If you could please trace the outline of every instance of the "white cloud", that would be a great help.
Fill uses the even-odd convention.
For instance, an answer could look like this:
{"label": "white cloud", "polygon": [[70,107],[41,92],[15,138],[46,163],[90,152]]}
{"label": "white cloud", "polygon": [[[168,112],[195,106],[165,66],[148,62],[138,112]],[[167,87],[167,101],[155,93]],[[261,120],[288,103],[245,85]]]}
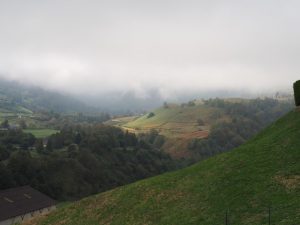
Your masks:
{"label": "white cloud", "polygon": [[111,91],[119,91],[134,90],[139,96],[147,96],[147,90],[157,88],[163,95],[168,96],[176,92],[195,90],[227,89],[261,91],[268,89],[286,88],[299,77],[300,43],[299,45],[300,2],[292,0],[284,1],[275,0],[257,1],[166,1],[91,1],[60,1],[56,0],[40,1],[35,0],[23,1],[0,1],[0,73],[5,77],[70,92],[99,94]]}

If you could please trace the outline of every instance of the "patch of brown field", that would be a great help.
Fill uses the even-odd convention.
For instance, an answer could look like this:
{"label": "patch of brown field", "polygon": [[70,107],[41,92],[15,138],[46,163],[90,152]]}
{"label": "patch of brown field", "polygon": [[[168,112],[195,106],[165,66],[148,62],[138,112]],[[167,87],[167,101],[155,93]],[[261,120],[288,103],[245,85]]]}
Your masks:
{"label": "patch of brown field", "polygon": [[250,225],[257,224],[258,224],[266,218],[267,218],[267,214],[266,213],[262,213],[252,214],[247,213],[245,214],[244,215],[242,221],[244,221],[243,225],[244,224]]}
{"label": "patch of brown field", "polygon": [[[165,136],[166,140],[162,148],[165,152],[170,154],[173,158],[177,159],[184,158],[189,158],[193,156],[190,150],[189,152],[188,146],[189,142],[193,139],[201,139],[209,137],[209,130],[197,130],[198,128],[195,123],[191,123],[193,126],[183,127],[181,122],[176,123],[172,123],[166,122],[168,123],[157,125],[159,124],[153,124],[149,126],[145,126],[141,129],[123,126],[122,129],[131,133],[139,134],[142,133],[146,133],[153,129],[157,130],[161,135]],[[206,127],[208,129],[210,128]]]}
{"label": "patch of brown field", "polygon": [[294,175],[288,176],[276,175],[274,178],[276,182],[277,182],[286,188],[286,189],[291,190],[295,190],[300,188],[300,175]]}
{"label": "patch of brown field", "polygon": [[115,203],[114,204],[114,199],[111,192],[106,192],[101,194],[101,197],[95,197],[95,196],[82,201],[79,206],[81,208],[83,208],[83,215],[88,218],[94,218],[99,216],[101,212],[102,211],[109,206],[110,207],[112,207]]}
{"label": "patch of brown field", "polygon": [[38,224],[38,221],[42,220],[49,214],[42,214],[44,215],[40,215],[33,218],[22,223],[22,225],[34,225]]}
{"label": "patch of brown field", "polygon": [[197,138],[201,139],[206,138],[209,136],[209,131],[205,130],[207,131],[198,131],[187,133],[182,135],[183,138],[188,139],[193,139]]}
{"label": "patch of brown field", "polygon": [[55,225],[64,225],[71,224],[71,220],[67,218],[64,219],[57,222],[56,223]]}
{"label": "patch of brown field", "polygon": [[132,128],[125,127],[121,127],[122,130],[126,132],[126,131],[130,133],[136,133],[136,129]]}
{"label": "patch of brown field", "polygon": [[144,193],[141,199],[143,199],[143,202],[147,202],[149,199],[153,199],[158,203],[162,202],[160,201],[166,202],[170,202],[177,201],[184,198],[185,195],[186,197],[186,193],[183,192],[178,190],[168,190],[160,191],[158,192],[152,189],[148,189],[150,190],[146,190],[142,193]]}
{"label": "patch of brown field", "polygon": [[188,145],[190,140],[186,139],[178,138],[168,138],[162,147],[163,150],[167,153],[171,155],[174,159],[187,158],[192,157],[192,155],[191,151],[188,150]]}
{"label": "patch of brown field", "polygon": [[101,222],[99,222],[99,225],[110,225],[111,224],[113,219],[113,215],[111,215],[106,218],[101,219]]}
{"label": "patch of brown field", "polygon": [[[21,224],[23,225],[36,225],[40,224],[41,221],[45,220],[50,213],[45,213],[47,214],[40,215],[33,218],[24,222],[24,223]],[[58,222],[56,222],[56,225],[61,225],[70,224],[70,219],[69,219],[66,218],[62,220]]]}
{"label": "patch of brown field", "polygon": [[[71,206],[64,209],[64,213],[62,210],[55,212],[61,215],[64,214],[72,215],[72,214],[76,213],[77,209],[81,209],[81,216],[88,219],[89,218],[98,218],[101,222],[100,224],[106,225],[111,224],[113,217],[109,218],[101,218],[101,212],[105,210],[108,207],[113,207],[114,205],[114,199],[112,196],[111,192],[101,193],[101,197],[95,196],[90,197],[77,202],[71,205]],[[23,225],[37,225],[39,224],[46,219],[47,219],[47,214],[43,214],[45,215],[37,216],[37,217],[22,224]],[[64,218],[64,216],[62,216],[59,221],[55,221],[55,225],[61,225],[72,224],[72,220],[68,218]]]}
{"label": "patch of brown field", "polygon": [[142,192],[143,194],[141,199],[145,202],[146,202],[151,198],[152,198],[158,194],[153,190],[155,189],[148,189],[150,190],[145,190]]}
{"label": "patch of brown field", "polygon": [[161,192],[158,196],[157,194],[156,201],[159,202],[160,202],[161,200],[166,201],[164,200],[172,202],[174,201],[177,201],[181,199],[183,199],[186,194],[184,192],[176,190],[170,190],[172,191],[167,191]]}
{"label": "patch of brown field", "polygon": [[209,131],[197,131],[193,132],[183,133],[173,138],[167,138],[162,148],[165,152],[170,154],[173,158],[177,159],[184,158],[188,158],[192,157],[192,153],[188,148],[189,142],[193,139],[200,139],[207,138],[209,135]]}

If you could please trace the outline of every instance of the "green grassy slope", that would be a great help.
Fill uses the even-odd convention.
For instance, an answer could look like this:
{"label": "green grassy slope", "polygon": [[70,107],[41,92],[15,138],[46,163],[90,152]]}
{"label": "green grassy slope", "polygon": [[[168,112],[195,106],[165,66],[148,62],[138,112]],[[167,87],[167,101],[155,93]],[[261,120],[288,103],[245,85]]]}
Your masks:
{"label": "green grassy slope", "polygon": [[209,159],[188,168],[148,179],[107,192],[87,198],[51,213],[48,217],[41,218],[35,221],[31,221],[30,224],[47,225],[57,224],[84,225],[102,224],[123,225],[147,224],[164,225],[180,225],[191,224],[212,225],[225,224],[225,213],[228,208],[229,224],[244,225],[257,225],[268,224],[268,207],[271,206],[271,224],[282,225],[293,225],[300,224],[300,112],[292,112],[287,115],[266,129],[246,144],[234,150]]}
{"label": "green grassy slope", "polygon": [[208,130],[211,124],[215,122],[211,117],[216,112],[222,114],[222,110],[201,104],[194,106],[190,106],[182,107],[178,105],[173,104],[166,108],[159,108],[153,111],[155,115],[152,117],[148,118],[148,114],[147,114],[127,123],[123,124],[123,127],[127,128],[131,128],[144,131],[148,131],[151,129],[156,129],[160,131],[164,135],[171,137],[177,136],[179,137],[190,132],[194,132],[199,130],[199,127],[196,121],[201,118],[205,123],[206,127],[204,128]]}
{"label": "green grassy slope", "polygon": [[24,131],[24,132],[33,134],[36,138],[43,138],[51,136],[51,135],[59,132],[58,130],[50,129],[26,129],[22,131]]}
{"label": "green grassy slope", "polygon": [[[168,108],[161,107],[153,111],[154,115],[153,117],[148,118],[149,113],[139,117],[129,117],[119,118],[109,121],[108,124],[118,126],[133,133],[146,133],[153,129],[157,130],[162,135],[166,137],[164,147],[163,145],[163,150],[175,158],[188,157],[192,157],[191,153],[188,149],[188,145],[191,140],[206,138],[209,134],[212,125],[216,124],[216,123],[230,119],[225,114],[223,110],[219,108],[209,106],[198,102],[195,106],[187,106],[183,107],[176,104],[170,104]],[[204,126],[199,126],[197,120],[200,119],[204,122]],[[217,114],[221,116],[217,119],[213,116]]]}

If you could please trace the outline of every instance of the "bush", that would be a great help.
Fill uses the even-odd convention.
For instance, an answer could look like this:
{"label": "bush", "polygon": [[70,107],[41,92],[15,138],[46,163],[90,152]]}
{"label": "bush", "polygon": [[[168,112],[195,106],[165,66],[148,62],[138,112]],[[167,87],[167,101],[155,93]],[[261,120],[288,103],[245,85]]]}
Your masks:
{"label": "bush", "polygon": [[195,106],[196,105],[194,101],[189,101],[188,104],[189,107]]}
{"label": "bush", "polygon": [[294,92],[295,102],[296,106],[300,106],[300,80],[299,80],[295,82],[293,86],[294,88]]}
{"label": "bush", "polygon": [[152,112],[150,112],[147,117],[148,118],[154,117],[156,115]]}
{"label": "bush", "polygon": [[205,125],[204,121],[200,118],[197,120],[198,126],[204,126]]}

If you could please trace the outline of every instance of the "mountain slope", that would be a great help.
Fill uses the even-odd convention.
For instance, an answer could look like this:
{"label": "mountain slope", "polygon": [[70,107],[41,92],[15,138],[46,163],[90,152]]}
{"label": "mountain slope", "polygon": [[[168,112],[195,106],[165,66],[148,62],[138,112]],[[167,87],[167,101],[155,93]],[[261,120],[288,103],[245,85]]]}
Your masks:
{"label": "mountain slope", "polygon": [[47,91],[37,87],[23,85],[19,83],[5,80],[0,78],[0,111],[19,112],[23,113],[29,110],[29,114],[32,111],[52,111],[61,113],[78,112],[83,112],[90,111],[93,109],[85,105],[85,104],[78,100],[69,96],[55,92]]}
{"label": "mountain slope", "polygon": [[87,198],[51,213],[48,217],[41,218],[35,221],[31,221],[30,224],[48,225],[61,224],[84,225],[103,224],[121,225],[149,224],[174,225],[195,224],[208,225],[225,224],[225,213],[228,208],[229,224],[246,224],[257,225],[268,224],[268,207],[271,206],[271,218],[272,224],[281,225],[300,224],[300,154],[299,150],[300,144],[300,112],[293,111],[266,129],[246,144],[230,152],[222,154],[204,161],[188,168],[148,179],[107,192]]}
{"label": "mountain slope", "polygon": [[159,108],[139,117],[131,117],[115,118],[107,123],[109,124],[121,127],[126,130],[139,134],[148,132],[154,129],[165,137],[162,149],[174,158],[187,158],[201,160],[218,153],[230,150],[244,143],[264,128],[291,110],[293,106],[292,101],[279,101],[272,99],[212,99],[206,100],[191,101],[187,103],[179,105],[175,104],[167,104],[163,107]]}

